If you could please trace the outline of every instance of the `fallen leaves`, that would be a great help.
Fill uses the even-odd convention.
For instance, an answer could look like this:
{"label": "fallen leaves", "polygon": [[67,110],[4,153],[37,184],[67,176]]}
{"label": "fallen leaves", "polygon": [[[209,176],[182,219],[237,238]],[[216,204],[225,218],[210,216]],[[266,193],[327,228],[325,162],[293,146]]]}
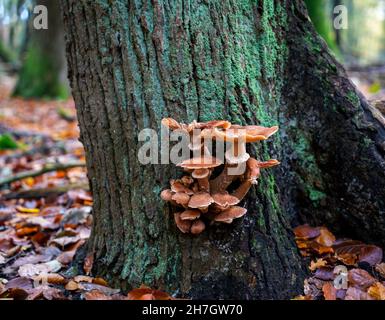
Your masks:
{"label": "fallen leaves", "polygon": [[146,286],[142,285],[141,287],[133,290],[129,292],[127,296],[128,300],[170,300],[174,299],[171,296],[164,292],[158,290],[154,290]]}
{"label": "fallen leaves", "polygon": [[308,225],[303,225],[294,229],[297,245],[302,255],[306,257],[312,257],[309,268],[313,273],[311,277],[305,280],[304,289],[305,295],[295,298],[298,300],[315,300],[319,299],[332,300],[385,300],[385,288],[383,280],[385,279],[385,263],[382,262],[383,257],[383,253],[382,249],[374,245],[365,244],[361,242],[347,239],[336,239],[334,235],[325,227],[312,227]]}

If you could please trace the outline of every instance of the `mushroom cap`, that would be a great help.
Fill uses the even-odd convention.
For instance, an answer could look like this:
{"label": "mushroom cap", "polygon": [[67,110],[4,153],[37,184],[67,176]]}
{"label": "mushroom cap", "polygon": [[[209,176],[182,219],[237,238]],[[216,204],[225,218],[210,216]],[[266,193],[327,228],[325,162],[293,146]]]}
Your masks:
{"label": "mushroom cap", "polygon": [[212,195],[212,197],[214,200],[215,204],[216,204],[222,207],[226,207],[235,205],[239,203],[239,199],[238,198],[231,195],[227,192],[223,193],[217,193]]}
{"label": "mushroom cap", "polygon": [[222,162],[214,157],[210,156],[203,156],[201,157],[197,157],[190,159],[188,159],[177,165],[177,166],[181,167],[185,169],[204,169],[213,168],[221,165],[223,163]]}
{"label": "mushroom cap", "polygon": [[165,118],[161,120],[162,125],[163,125],[167,127],[172,130],[180,129],[182,128],[181,124],[180,124],[175,120],[171,118]]}
{"label": "mushroom cap", "polygon": [[173,200],[178,204],[183,206],[187,206],[190,200],[190,196],[188,194],[181,192],[177,192],[179,193],[175,193],[172,197],[172,201]]}
{"label": "mushroom cap", "polygon": [[181,214],[180,212],[174,214],[174,219],[177,226],[179,230],[183,233],[189,233],[191,228],[192,222],[188,220],[182,220],[180,216],[181,216]]}
{"label": "mushroom cap", "polygon": [[203,123],[196,123],[196,127],[194,128],[200,129],[219,128],[227,129],[231,127],[232,124],[228,121],[222,120],[212,120],[214,121],[210,121]]}
{"label": "mushroom cap", "polygon": [[193,209],[189,209],[183,212],[182,212],[180,216],[181,220],[194,220],[198,219],[201,215],[201,211]]}
{"label": "mushroom cap", "polygon": [[192,195],[194,192],[183,184],[180,180],[171,180],[170,182],[171,186],[171,190],[176,193],[185,193],[189,195]]}
{"label": "mushroom cap", "polygon": [[229,129],[225,130],[220,130],[217,128],[213,128],[211,131],[205,130],[201,133],[205,137],[210,136],[226,141],[233,141],[242,140],[246,142],[246,143],[259,141],[268,139],[272,135],[278,131],[279,127],[277,126],[272,127],[268,128],[269,127],[253,126],[242,126],[233,125]]}
{"label": "mushroom cap", "polygon": [[258,164],[259,168],[270,168],[278,165],[281,163],[277,160],[275,159],[271,159],[269,160],[264,162],[258,161]]}
{"label": "mushroom cap", "polygon": [[214,201],[214,200],[209,193],[205,192],[201,192],[193,195],[190,199],[189,204],[188,202],[188,207],[198,209],[204,209],[210,206]]}
{"label": "mushroom cap", "polygon": [[227,209],[221,213],[216,216],[214,220],[217,222],[231,223],[232,221],[233,220],[239,218],[243,216],[247,213],[247,209],[238,206],[234,206]]}
{"label": "mushroom cap", "polygon": [[172,199],[173,193],[170,189],[166,189],[162,191],[160,195],[163,200],[166,201],[171,201]]}
{"label": "mushroom cap", "polygon": [[208,177],[210,173],[210,170],[206,168],[198,168],[200,169],[195,169],[192,174],[192,177],[196,179],[202,179]]}
{"label": "mushroom cap", "polygon": [[[256,137],[260,136],[264,136],[265,138],[264,140],[268,138],[277,132],[278,132],[279,128],[278,126],[268,127],[267,127],[252,125],[241,126],[237,125],[233,125],[230,129],[239,129],[246,130],[247,140],[251,140],[255,139],[255,141],[256,141],[260,140]],[[253,141],[246,141],[249,142],[255,142]]]}
{"label": "mushroom cap", "polygon": [[201,220],[197,220],[193,222],[190,230],[192,234],[196,235],[202,233],[205,229],[206,228],[205,223]]}

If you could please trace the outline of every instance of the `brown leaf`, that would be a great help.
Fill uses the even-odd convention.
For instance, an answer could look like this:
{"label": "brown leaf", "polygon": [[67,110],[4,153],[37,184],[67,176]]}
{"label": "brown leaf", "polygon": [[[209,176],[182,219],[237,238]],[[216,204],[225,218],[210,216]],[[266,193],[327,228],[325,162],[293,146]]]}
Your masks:
{"label": "brown leaf", "polygon": [[373,266],[381,262],[383,257],[383,253],[382,249],[374,245],[367,245],[360,242],[348,240],[348,241],[339,242],[334,245],[335,252],[337,256],[342,261],[346,261],[349,256],[353,261],[355,256],[358,260],[358,262],[366,262],[370,265]]}
{"label": "brown leaf", "polygon": [[307,224],[296,227],[294,230],[295,235],[297,238],[310,239],[318,237],[320,234],[320,229],[311,227]]}
{"label": "brown leaf", "polygon": [[32,289],[32,281],[29,279],[25,277],[19,277],[11,280],[6,283],[5,288],[7,290],[12,289],[16,289],[16,288],[25,290],[26,291]]}
{"label": "brown leaf", "polygon": [[114,299],[110,296],[106,295],[103,293],[97,290],[93,290],[89,292],[86,292],[84,295],[85,300],[111,300]]}
{"label": "brown leaf", "polygon": [[377,300],[385,300],[385,287],[382,283],[378,282],[377,282],[369,288],[368,293],[370,296]]}
{"label": "brown leaf", "polygon": [[154,290],[146,286],[142,285],[141,287],[133,290],[129,292],[127,296],[128,300],[172,300],[173,298],[168,294],[159,290]]}
{"label": "brown leaf", "polygon": [[16,235],[19,237],[22,237],[31,235],[36,233],[39,232],[39,226],[30,226],[20,228],[16,231]]}
{"label": "brown leaf", "polygon": [[121,291],[119,289],[115,289],[92,283],[79,283],[79,289],[86,291],[90,291],[95,290],[99,291],[107,295],[112,295],[117,294]]}
{"label": "brown leaf", "polygon": [[323,285],[322,290],[326,301],[327,300],[336,300],[336,291],[337,291],[332,282],[327,282]]}
{"label": "brown leaf", "polygon": [[69,291],[74,291],[79,289],[79,284],[76,282],[72,280],[70,281],[66,284],[65,289]]}
{"label": "brown leaf", "polygon": [[61,284],[62,285],[67,283],[67,280],[61,275],[56,273],[52,273],[50,274],[44,274],[33,277],[33,280],[38,282],[41,283],[47,282],[47,283],[59,285]]}
{"label": "brown leaf", "polygon": [[314,277],[315,277],[322,280],[327,281],[334,280],[335,276],[333,272],[333,268],[330,267],[326,268],[325,267],[317,269],[314,275]]}
{"label": "brown leaf", "polygon": [[57,257],[57,260],[63,264],[63,265],[67,265],[72,262],[73,259],[77,251],[85,242],[84,240],[80,240],[80,241],[74,244],[67,247],[67,251],[64,252]]}
{"label": "brown leaf", "polygon": [[360,289],[365,290],[370,287],[370,286],[376,282],[376,279],[373,277],[366,271],[362,269],[353,269],[348,272],[348,280],[350,285],[352,286]]}
{"label": "brown leaf", "polygon": [[327,247],[331,247],[337,239],[335,237],[327,228],[323,227],[321,228],[320,229],[320,234],[315,240],[316,242],[322,246]]}
{"label": "brown leaf", "polygon": [[346,292],[345,300],[373,300],[373,298],[366,292],[354,287],[349,287]]}
{"label": "brown leaf", "polygon": [[108,284],[104,279],[100,278],[94,278],[93,281],[93,283],[104,286],[108,287]]}

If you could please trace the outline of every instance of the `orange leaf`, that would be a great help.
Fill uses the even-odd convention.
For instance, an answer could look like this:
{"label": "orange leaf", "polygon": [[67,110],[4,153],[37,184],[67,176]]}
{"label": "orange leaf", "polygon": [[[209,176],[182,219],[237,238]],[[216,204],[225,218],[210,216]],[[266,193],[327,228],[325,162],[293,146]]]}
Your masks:
{"label": "orange leaf", "polygon": [[327,300],[336,300],[336,293],[337,291],[332,282],[328,282],[323,285],[322,290],[326,301]]}
{"label": "orange leaf", "polygon": [[310,270],[313,271],[314,271],[322,267],[325,267],[327,265],[327,261],[326,261],[321,258],[322,259],[318,259],[314,262],[315,261],[311,261]]}
{"label": "orange leaf", "polygon": [[378,282],[369,288],[368,293],[369,295],[377,300],[385,300],[385,287],[382,283]]}
{"label": "orange leaf", "polygon": [[320,230],[320,235],[314,240],[318,243],[323,246],[327,247],[331,247],[337,239],[335,237],[327,228],[323,227]]}
{"label": "orange leaf", "polygon": [[320,235],[320,229],[311,227],[307,224],[296,227],[294,230],[295,235],[297,238],[310,239],[315,238]]}

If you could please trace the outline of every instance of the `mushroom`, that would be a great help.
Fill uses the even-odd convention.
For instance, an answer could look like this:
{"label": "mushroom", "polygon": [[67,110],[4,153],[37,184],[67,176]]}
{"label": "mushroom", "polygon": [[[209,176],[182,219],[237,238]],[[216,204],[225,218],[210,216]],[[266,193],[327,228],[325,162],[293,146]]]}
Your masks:
{"label": "mushroom", "polygon": [[[210,186],[212,192],[224,192],[230,184],[241,176],[237,172],[251,156],[246,152],[246,143],[265,140],[279,130],[277,126],[268,128],[259,126],[241,126],[233,125],[227,130],[220,130],[217,128],[208,129],[203,131],[202,134],[205,137],[212,137],[226,142],[230,142],[230,149],[226,151],[225,156],[227,162],[223,172],[215,179],[211,181]],[[230,175],[230,168],[233,169]]]}
{"label": "mushroom", "polygon": [[173,178],[170,182],[171,188],[172,191],[176,193],[185,193],[189,195],[192,195],[194,192],[183,184],[181,181],[182,180],[173,180]]}
{"label": "mushroom", "polygon": [[192,234],[196,235],[202,233],[205,229],[205,223],[201,220],[197,220],[193,222],[190,230]]}
{"label": "mushroom", "polygon": [[174,214],[174,219],[177,226],[179,230],[183,233],[189,233],[192,225],[192,221],[186,220],[182,220],[181,217],[181,213],[179,212]]}
{"label": "mushroom", "polygon": [[186,208],[187,207],[190,200],[190,196],[188,194],[181,192],[177,192],[179,193],[175,193],[172,197],[172,200],[176,202],[177,204],[182,206]]}
{"label": "mushroom", "polygon": [[189,149],[194,152],[201,151],[202,155],[205,154],[209,154],[203,144],[201,135],[194,133],[194,129],[202,130],[215,128],[228,129],[231,127],[231,123],[227,121],[223,120],[215,120],[207,122],[198,122],[194,120],[193,122],[187,125],[185,124],[181,124],[175,120],[171,118],[162,118],[162,124],[172,130],[179,130],[189,134],[191,141],[189,145]]}
{"label": "mushroom", "polygon": [[185,211],[180,215],[181,220],[194,220],[199,219],[201,215],[201,211],[193,209],[189,209]]}
{"label": "mushroom", "polygon": [[217,159],[213,157],[209,156],[203,156],[195,158],[186,160],[176,166],[184,168],[186,170],[193,170],[192,177],[197,179],[200,191],[204,191],[209,192],[210,188],[209,179],[211,172],[209,169],[211,169],[221,165],[222,163]]}
{"label": "mushroom", "polygon": [[195,169],[192,174],[192,177],[198,180],[199,190],[208,192],[209,190],[209,180],[210,170],[206,168],[201,168],[203,169]]}
{"label": "mushroom", "polygon": [[170,189],[166,189],[162,191],[160,195],[163,200],[168,202],[172,200],[173,193]]}
{"label": "mushroom", "polygon": [[227,130],[220,130],[214,127],[211,131],[212,136],[218,139],[222,140],[226,142],[231,142],[231,148],[226,152],[225,157],[229,164],[238,164],[246,162],[250,157],[246,150],[246,143],[255,142],[265,140],[272,135],[278,131],[278,126],[270,127],[270,128],[258,126],[241,126],[233,125]]}
{"label": "mushroom", "polygon": [[234,221],[232,220],[239,218],[243,216],[247,213],[247,209],[238,206],[234,206],[229,208],[216,216],[214,220],[216,222],[220,222],[230,224]]}
{"label": "mushroom", "polygon": [[182,128],[181,124],[180,124],[175,120],[171,118],[165,118],[161,120],[162,125],[163,125],[167,127],[172,130],[180,129]]}
{"label": "mushroom", "polygon": [[224,193],[217,193],[212,195],[212,197],[214,200],[214,209],[217,209],[221,211],[228,209],[231,206],[238,204],[240,201],[237,197],[231,195],[227,192],[222,192]]}
{"label": "mushroom", "polygon": [[191,197],[189,202],[188,205],[189,208],[198,209],[202,212],[206,212],[208,211],[208,207],[214,202],[214,200],[209,193],[205,192],[200,192],[196,194],[195,194]]}
{"label": "mushroom", "polygon": [[169,202],[174,205],[176,206],[178,205],[172,198],[174,194],[170,189],[166,189],[162,191],[160,195],[163,200],[167,202]]}

